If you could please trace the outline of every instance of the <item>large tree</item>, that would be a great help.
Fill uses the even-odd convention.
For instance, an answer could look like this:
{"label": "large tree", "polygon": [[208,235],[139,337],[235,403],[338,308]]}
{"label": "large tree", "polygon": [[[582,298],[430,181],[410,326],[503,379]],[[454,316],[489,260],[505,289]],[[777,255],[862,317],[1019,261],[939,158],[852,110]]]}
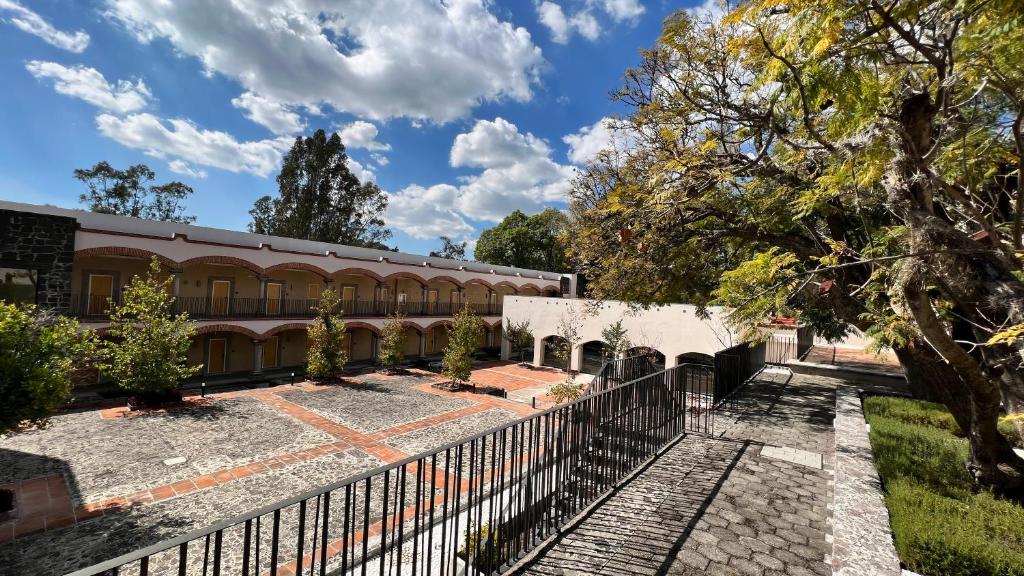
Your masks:
{"label": "large tree", "polygon": [[644,52],[642,65],[629,71],[617,98],[633,108],[626,124],[632,149],[601,154],[576,180],[572,194],[571,251],[596,297],[618,297],[645,304],[679,301],[730,306],[732,323],[754,338],[762,321],[778,313],[797,315],[828,338],[839,338],[854,326],[894,349],[912,384],[946,403],[969,438],[971,471],[981,484],[1015,497],[1024,496],[1024,464],[996,428],[1001,402],[1017,411],[1024,396],[1019,350],[1004,340],[985,345],[998,330],[1024,320],[1024,285],[1020,280],[1022,191],[1017,182],[1022,164],[1024,104],[1024,19],[1019,3],[1008,0],[800,0],[781,4],[776,0],[751,0],[719,20],[682,12],[668,19],[656,47]]}
{"label": "large tree", "polygon": [[439,238],[442,244],[441,250],[432,251],[428,254],[432,257],[437,257],[458,260],[465,260],[465,255],[467,242],[455,243],[450,237],[441,235]]}
{"label": "large tree", "polygon": [[549,208],[530,217],[517,209],[504,218],[497,226],[487,229],[482,232],[474,249],[474,257],[479,262],[556,272],[562,272],[567,269],[566,256],[566,248],[561,236],[566,219],[563,213],[553,208]]}
{"label": "large tree", "polygon": [[250,213],[252,220],[249,226],[250,232],[358,246],[364,246],[387,249],[382,243],[391,237],[391,232],[384,227],[382,215],[387,205],[387,196],[374,182],[362,182],[350,171],[345,147],[337,132],[328,137],[321,128],[309,137],[298,136],[283,161],[282,169],[277,178],[279,192],[277,197],[265,196],[258,199]]}
{"label": "large tree", "polygon": [[182,182],[174,181],[158,185],[150,183],[157,177],[147,165],[137,164],[123,170],[116,169],[103,160],[89,169],[74,169],[74,177],[86,185],[90,192],[80,195],[80,202],[87,204],[89,210],[95,212],[174,222],[190,223],[195,220],[195,216],[184,214],[183,202],[193,194],[193,189]]}

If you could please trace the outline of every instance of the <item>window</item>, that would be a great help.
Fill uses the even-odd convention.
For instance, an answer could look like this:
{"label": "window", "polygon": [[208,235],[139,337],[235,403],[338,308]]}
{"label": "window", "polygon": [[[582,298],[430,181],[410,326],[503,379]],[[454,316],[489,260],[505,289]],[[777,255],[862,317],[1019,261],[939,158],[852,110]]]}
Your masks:
{"label": "window", "polygon": [[398,295],[398,304],[403,305],[407,304],[407,294],[404,292],[399,292]]}
{"label": "window", "polygon": [[37,303],[36,290],[38,275],[36,270],[9,268],[0,268],[0,301],[16,304],[33,304]]}
{"label": "window", "polygon": [[309,283],[307,286],[307,299],[314,300],[319,300],[321,296],[322,292],[322,287],[320,283]]}

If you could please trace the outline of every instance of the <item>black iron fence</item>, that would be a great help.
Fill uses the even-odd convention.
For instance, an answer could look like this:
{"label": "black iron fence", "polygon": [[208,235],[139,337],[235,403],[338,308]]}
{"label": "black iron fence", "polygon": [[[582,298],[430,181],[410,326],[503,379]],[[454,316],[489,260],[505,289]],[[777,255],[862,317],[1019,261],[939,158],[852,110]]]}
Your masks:
{"label": "black iron fence", "polygon": [[714,384],[713,403],[717,406],[732,395],[764,367],[767,347],[765,341],[752,345],[748,342],[744,342],[718,352],[714,355],[714,368],[713,372]]}
{"label": "black iron fence", "polygon": [[803,358],[813,345],[814,335],[813,327],[804,326],[796,329],[795,333],[789,334],[781,334],[777,332],[765,342],[766,350],[765,363],[772,365],[784,365],[790,360]]}
{"label": "black iron fence", "polygon": [[333,484],[75,572],[74,576],[109,574],[232,574],[251,575],[352,573],[367,574],[494,574],[508,567],[684,431],[711,431],[711,398],[715,381],[704,367],[685,365],[638,378],[470,438]]}
{"label": "black iron fence", "polygon": [[[196,297],[176,297],[174,301],[174,313],[186,312],[195,319],[248,318],[314,318],[319,299],[278,299],[234,297],[228,298]],[[455,315],[464,305],[445,302],[417,302],[365,301],[341,301],[336,309],[348,317],[384,317],[398,312],[407,316],[434,316],[449,317]],[[107,319],[112,302],[118,304],[119,298],[111,299],[105,296],[76,295],[72,295],[70,314],[85,319]],[[469,303],[478,316],[501,316],[503,306],[498,303]]]}
{"label": "black iron fence", "polygon": [[583,394],[590,394],[600,392],[612,387],[620,385],[625,382],[632,381],[659,371],[649,355],[644,354],[612,360],[604,363],[601,369],[593,378]]}

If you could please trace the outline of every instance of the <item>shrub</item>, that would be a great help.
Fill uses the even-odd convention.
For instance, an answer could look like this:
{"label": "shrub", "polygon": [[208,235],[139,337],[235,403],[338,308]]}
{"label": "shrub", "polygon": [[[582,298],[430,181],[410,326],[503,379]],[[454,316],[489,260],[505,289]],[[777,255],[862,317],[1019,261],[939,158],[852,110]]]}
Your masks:
{"label": "shrub", "polygon": [[345,348],[345,324],[340,309],[340,301],[333,290],[324,290],[319,303],[315,308],[318,316],[307,329],[309,345],[307,353],[307,372],[311,377],[319,379],[337,378],[347,361],[347,352]]}
{"label": "shrub", "polygon": [[405,328],[403,324],[404,317],[397,313],[388,318],[385,322],[382,331],[379,361],[382,366],[387,369],[392,369],[404,360],[404,355],[403,351],[405,336]]}
{"label": "shrub", "polygon": [[470,306],[466,305],[457,314],[448,328],[448,343],[444,351],[442,374],[451,381],[451,388],[458,388],[463,383],[469,381],[471,373],[472,354],[477,347],[483,327],[479,318],[475,316]]}
{"label": "shrub", "polygon": [[[501,553],[502,548],[498,529],[491,531],[490,524],[486,523],[478,530],[473,530],[472,526],[465,531],[464,545],[458,550],[458,556],[481,572],[497,569],[504,561]],[[490,554],[488,557],[488,543],[490,539]]]}
{"label": "shrub", "polygon": [[548,394],[559,404],[574,401],[582,396],[582,386],[573,383],[570,379],[556,384],[549,388]]}
{"label": "shrub", "polygon": [[1006,436],[1013,446],[1024,449],[1024,439],[1014,421],[1024,420],[1024,414],[1018,414],[1001,418],[998,423],[998,428],[1001,433]]}
{"label": "shrub", "polygon": [[21,307],[0,302],[0,407],[0,435],[26,424],[43,425],[47,417],[67,401],[70,396],[72,377],[75,370],[89,364],[97,353],[97,339],[91,330],[80,331],[78,322],[72,319],[40,311],[33,306]]}
{"label": "shrub", "polygon": [[968,495],[972,489],[972,480],[966,466],[968,447],[966,441],[957,438],[945,431],[906,423],[882,416],[873,416],[868,418],[871,425],[871,443],[880,476],[887,481],[902,479],[907,479],[931,488],[941,494],[952,497]]}

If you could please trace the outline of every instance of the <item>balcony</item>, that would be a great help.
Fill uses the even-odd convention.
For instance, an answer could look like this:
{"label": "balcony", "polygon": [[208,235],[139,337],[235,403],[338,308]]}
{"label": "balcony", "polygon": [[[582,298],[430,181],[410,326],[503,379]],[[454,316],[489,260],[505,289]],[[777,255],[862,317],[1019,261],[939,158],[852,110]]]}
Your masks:
{"label": "balcony", "polygon": [[[177,297],[174,302],[174,313],[186,312],[192,319],[256,319],[279,318],[315,318],[318,299],[293,299],[185,297]],[[397,312],[409,317],[451,317],[459,311],[461,305],[444,302],[407,302],[403,303],[376,301],[356,301],[341,301],[337,310],[347,318],[379,318],[388,316]],[[84,320],[103,321],[109,317],[109,298],[105,296],[93,296],[73,294],[69,314]],[[501,316],[503,306],[499,303],[471,303],[474,313],[479,316]],[[114,297],[114,302],[119,304],[119,297]]]}

